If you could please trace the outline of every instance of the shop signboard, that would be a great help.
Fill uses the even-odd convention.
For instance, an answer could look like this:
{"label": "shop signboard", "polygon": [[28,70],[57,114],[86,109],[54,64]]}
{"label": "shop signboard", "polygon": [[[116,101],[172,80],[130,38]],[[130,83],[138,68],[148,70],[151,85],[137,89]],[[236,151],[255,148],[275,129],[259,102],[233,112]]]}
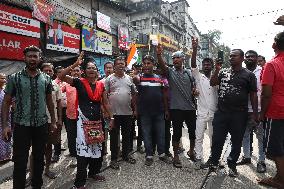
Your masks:
{"label": "shop signboard", "polygon": [[61,51],[73,53],[79,53],[80,43],[80,30],[76,28],[72,28],[66,25],[62,24],[58,22],[54,22],[52,26],[48,25],[46,29],[47,31],[47,49],[58,51]]}
{"label": "shop signboard", "polygon": [[40,38],[40,22],[34,19],[32,19],[32,13],[28,11],[22,10],[1,4],[0,9],[0,30],[3,31],[32,37],[39,38]]}
{"label": "shop signboard", "polygon": [[8,33],[0,31],[0,59],[18,60],[22,60],[24,59],[24,55],[23,52],[25,48],[32,45],[40,47],[39,46],[39,40],[36,38],[28,37],[20,35]]}

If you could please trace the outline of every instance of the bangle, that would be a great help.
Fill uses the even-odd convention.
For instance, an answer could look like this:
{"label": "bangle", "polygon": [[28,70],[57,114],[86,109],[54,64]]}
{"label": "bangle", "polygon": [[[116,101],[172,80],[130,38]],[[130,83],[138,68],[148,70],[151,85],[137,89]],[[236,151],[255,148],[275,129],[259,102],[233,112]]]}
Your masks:
{"label": "bangle", "polygon": [[113,116],[112,118],[109,119],[114,120]]}

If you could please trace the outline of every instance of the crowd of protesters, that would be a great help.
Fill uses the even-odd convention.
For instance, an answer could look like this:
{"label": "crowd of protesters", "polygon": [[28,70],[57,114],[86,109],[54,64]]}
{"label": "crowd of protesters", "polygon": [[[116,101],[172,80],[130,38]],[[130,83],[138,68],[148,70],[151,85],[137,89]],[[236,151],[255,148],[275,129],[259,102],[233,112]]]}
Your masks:
{"label": "crowd of protesters", "polygon": [[[208,58],[203,59],[201,70],[196,63],[198,39],[192,37],[192,47],[191,68],[184,68],[185,55],[181,50],[172,54],[173,66],[168,65],[163,58],[163,48],[160,44],[156,48],[157,59],[149,55],[143,57],[141,66],[135,64],[131,73],[126,72],[125,58],[118,57],[112,62],[104,63],[105,77],[101,78],[95,62],[84,58],[84,52],[81,53],[75,63],[66,68],[58,67],[54,69],[51,63],[42,62],[40,49],[34,46],[27,47],[24,51],[26,67],[19,72],[6,77],[4,73],[0,73],[0,96],[1,118],[0,161],[2,165],[11,159],[14,163],[13,178],[13,189],[22,189],[29,184],[35,189],[42,188],[44,174],[52,180],[58,176],[49,168],[51,163],[59,161],[62,149],[61,138],[62,125],[66,127],[69,152],[77,171],[73,188],[85,189],[86,180],[103,181],[107,179],[100,172],[104,156],[110,147],[111,157],[110,168],[117,170],[121,167],[117,158],[134,165],[137,161],[132,155],[134,138],[136,134],[135,126],[138,125],[137,151],[145,154],[145,166],[153,166],[156,150],[160,161],[166,166],[170,164],[180,169],[183,165],[179,157],[181,150],[181,140],[184,123],[187,127],[190,146],[186,154],[195,165],[195,169],[204,169],[217,170],[225,141],[229,134],[232,148],[227,160],[228,176],[238,177],[237,166],[251,164],[253,132],[256,133],[258,144],[257,172],[266,173],[266,158],[274,160],[277,172],[274,177],[258,180],[259,184],[280,188],[284,188],[284,52],[284,31],[275,36],[273,46],[275,57],[268,62],[254,50],[244,52],[240,49],[232,49],[229,56],[230,67],[224,67],[221,60]],[[208,160],[204,160],[203,150],[204,134],[207,129],[210,140],[211,152]],[[30,178],[26,180],[26,172],[29,166]],[[238,161],[242,150],[244,156]]]}

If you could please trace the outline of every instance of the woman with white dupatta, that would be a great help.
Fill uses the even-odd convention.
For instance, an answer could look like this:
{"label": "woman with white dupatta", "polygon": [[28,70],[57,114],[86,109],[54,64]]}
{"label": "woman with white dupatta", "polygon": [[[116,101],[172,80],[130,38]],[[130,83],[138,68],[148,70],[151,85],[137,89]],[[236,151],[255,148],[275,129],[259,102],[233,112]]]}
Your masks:
{"label": "woman with white dupatta", "polygon": [[[107,112],[107,118],[112,120],[112,116],[107,100],[104,84],[98,80],[98,70],[96,65],[92,62],[86,62],[86,64],[82,64],[83,58],[84,53],[82,51],[76,62],[72,65],[63,70],[59,75],[59,79],[68,83],[76,88],[78,93],[78,97],[77,101],[78,105],[77,135],[76,141],[77,161],[77,172],[76,177],[73,188],[81,189],[85,189],[85,186],[87,177],[92,178],[96,181],[103,181],[106,179],[102,176],[98,175],[100,171],[102,164],[103,158],[102,147],[101,143],[90,144],[86,144],[86,142],[83,127],[83,121],[99,121],[101,118],[101,103]],[[74,68],[81,65],[85,75],[85,78],[74,78],[67,75]],[[89,170],[87,175],[87,166]],[[114,124],[111,121],[110,124]]]}

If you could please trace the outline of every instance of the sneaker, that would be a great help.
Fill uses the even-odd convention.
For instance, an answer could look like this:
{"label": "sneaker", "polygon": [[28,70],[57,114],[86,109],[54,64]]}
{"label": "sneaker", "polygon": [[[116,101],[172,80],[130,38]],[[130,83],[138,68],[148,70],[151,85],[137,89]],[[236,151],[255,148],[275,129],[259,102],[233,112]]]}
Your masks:
{"label": "sneaker", "polygon": [[229,173],[227,174],[231,177],[237,177],[238,175],[237,169],[235,168],[229,168]]}
{"label": "sneaker", "polygon": [[266,164],[263,162],[258,162],[257,165],[257,172],[260,173],[265,173],[266,171]]}
{"label": "sneaker", "polygon": [[172,159],[171,159],[166,155],[159,157],[159,161],[160,160],[168,164],[171,164],[172,163]]}
{"label": "sneaker", "polygon": [[146,166],[151,166],[153,163],[154,162],[153,158],[146,158],[145,163]]}
{"label": "sneaker", "polygon": [[243,157],[241,161],[236,164],[239,165],[246,165],[251,164],[251,158],[245,158]]}
{"label": "sneaker", "polygon": [[196,170],[200,170],[201,168],[202,160],[200,159],[196,159],[195,163],[194,164],[194,169]]}

